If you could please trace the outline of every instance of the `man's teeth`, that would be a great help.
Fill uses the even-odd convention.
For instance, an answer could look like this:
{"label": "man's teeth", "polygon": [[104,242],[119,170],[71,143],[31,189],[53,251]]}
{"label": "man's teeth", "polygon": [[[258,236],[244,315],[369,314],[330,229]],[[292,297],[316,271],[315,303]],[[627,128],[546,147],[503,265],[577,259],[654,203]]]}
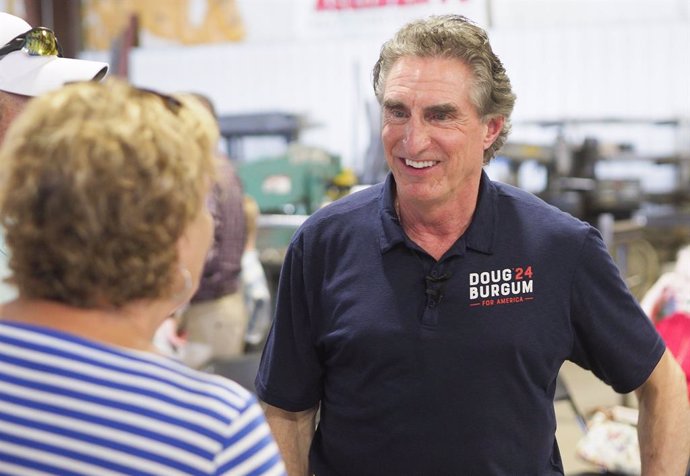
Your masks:
{"label": "man's teeth", "polygon": [[405,164],[414,168],[420,169],[430,167],[434,165],[436,163],[433,161],[413,161],[406,159],[405,160]]}

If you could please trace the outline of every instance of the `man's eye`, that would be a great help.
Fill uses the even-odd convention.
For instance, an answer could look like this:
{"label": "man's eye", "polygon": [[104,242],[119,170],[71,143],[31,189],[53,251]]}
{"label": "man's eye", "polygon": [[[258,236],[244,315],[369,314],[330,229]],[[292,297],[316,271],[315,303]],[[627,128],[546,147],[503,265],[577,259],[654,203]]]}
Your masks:
{"label": "man's eye", "polygon": [[405,110],[401,109],[386,109],[385,113],[387,120],[391,121],[400,122],[407,118],[407,114]]}
{"label": "man's eye", "polygon": [[431,114],[431,119],[434,120],[441,121],[449,119],[449,114],[444,112],[438,112]]}

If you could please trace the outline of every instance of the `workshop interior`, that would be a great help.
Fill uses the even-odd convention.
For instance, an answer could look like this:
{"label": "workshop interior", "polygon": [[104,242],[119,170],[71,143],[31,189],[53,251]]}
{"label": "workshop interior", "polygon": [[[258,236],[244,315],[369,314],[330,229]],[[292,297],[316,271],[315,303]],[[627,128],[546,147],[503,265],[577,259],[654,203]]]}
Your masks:
{"label": "workshop interior", "polygon": [[[385,180],[388,170],[381,141],[381,113],[371,85],[371,72],[383,41],[409,20],[433,14],[457,13],[468,17],[486,29],[510,77],[517,98],[508,140],[485,169],[491,179],[519,187],[598,229],[629,290],[657,325],[671,312],[656,305],[667,287],[684,288],[690,302],[690,262],[680,258],[690,247],[690,0],[436,0],[400,1],[332,0],[168,0],[159,2],[127,0],[0,0],[0,10],[54,30],[67,57],[104,61],[110,65],[109,75],[122,77],[140,87],[165,92],[191,91],[203,94],[214,103],[221,136],[219,147],[237,172],[243,190],[257,205],[255,246],[269,295],[263,297],[264,321],[237,356],[211,358],[202,346],[187,345],[179,335],[167,342],[174,352],[186,352],[190,366],[229,377],[251,390],[275,304],[275,295],[286,250],[296,230],[317,210],[345,196]],[[601,449],[612,442],[593,437],[597,425],[615,423],[628,430],[635,427],[635,397],[616,394],[591,375],[568,363],[561,369],[554,404],[558,421],[557,436],[566,474],[638,474],[639,468]],[[690,327],[684,323],[666,331],[684,369],[690,373]]]}

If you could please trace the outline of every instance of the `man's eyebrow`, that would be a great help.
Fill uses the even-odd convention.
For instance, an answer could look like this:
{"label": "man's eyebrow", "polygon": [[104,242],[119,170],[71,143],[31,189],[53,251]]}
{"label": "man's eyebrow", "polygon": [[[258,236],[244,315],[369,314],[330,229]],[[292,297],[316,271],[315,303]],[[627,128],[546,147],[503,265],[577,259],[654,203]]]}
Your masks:
{"label": "man's eyebrow", "polygon": [[456,114],[458,111],[457,107],[452,104],[446,103],[447,104],[442,104],[430,106],[424,109],[426,114],[439,114],[437,113],[446,114]]}
{"label": "man's eyebrow", "polygon": [[386,109],[406,109],[406,107],[403,102],[397,100],[393,100],[389,99],[384,101],[383,106]]}

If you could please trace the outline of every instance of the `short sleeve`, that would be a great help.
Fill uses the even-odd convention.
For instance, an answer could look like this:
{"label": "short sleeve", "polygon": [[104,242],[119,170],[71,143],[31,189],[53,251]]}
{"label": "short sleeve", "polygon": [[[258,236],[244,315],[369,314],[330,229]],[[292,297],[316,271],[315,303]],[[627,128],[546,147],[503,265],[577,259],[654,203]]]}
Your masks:
{"label": "short sleeve", "polygon": [[319,317],[312,315],[309,293],[318,292],[316,283],[307,283],[301,236],[297,236],[288,248],[281,272],[278,289],[276,305],[276,315],[264,349],[255,385],[259,398],[269,404],[288,411],[302,411],[314,407],[321,399],[323,369],[313,340],[312,320]]}
{"label": "short sleeve", "polygon": [[629,291],[597,230],[591,227],[582,246],[581,253],[574,273],[571,292],[571,319],[574,335],[574,344],[570,360],[591,371],[618,392],[627,393],[639,387],[646,381],[664,352],[665,346],[652,324]]}
{"label": "short sleeve", "polygon": [[234,475],[239,474],[257,476],[269,474],[274,475],[287,475],[280,453],[261,409],[252,395],[238,415],[230,424],[227,437],[222,450],[215,459],[216,475]]}

